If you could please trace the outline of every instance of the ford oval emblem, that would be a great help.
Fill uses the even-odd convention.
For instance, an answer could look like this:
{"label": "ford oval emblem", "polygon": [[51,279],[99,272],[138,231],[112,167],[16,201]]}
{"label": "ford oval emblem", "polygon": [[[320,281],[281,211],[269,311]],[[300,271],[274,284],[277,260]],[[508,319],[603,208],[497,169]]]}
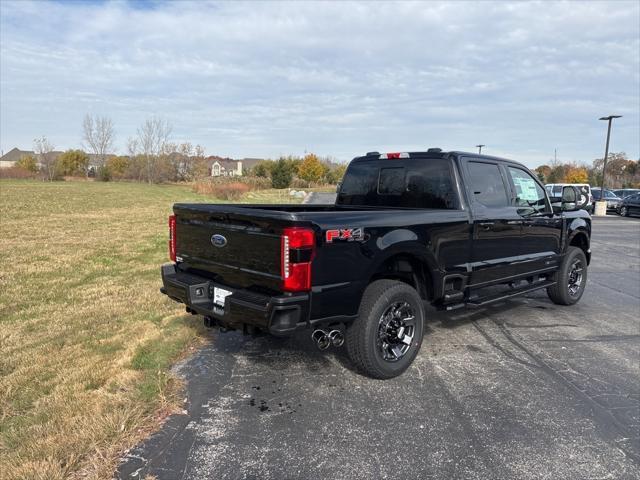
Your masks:
{"label": "ford oval emblem", "polygon": [[226,246],[227,242],[227,239],[222,235],[219,234],[215,234],[211,236],[211,242],[213,246],[221,248],[222,247]]}

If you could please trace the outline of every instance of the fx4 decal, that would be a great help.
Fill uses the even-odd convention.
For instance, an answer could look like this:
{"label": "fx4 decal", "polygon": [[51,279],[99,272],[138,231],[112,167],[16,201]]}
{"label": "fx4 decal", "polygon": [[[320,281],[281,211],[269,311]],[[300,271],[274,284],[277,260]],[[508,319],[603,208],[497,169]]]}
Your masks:
{"label": "fx4 decal", "polygon": [[326,243],[331,243],[338,240],[345,241],[362,241],[364,238],[364,232],[362,227],[358,227],[354,228],[336,229],[327,230],[325,234]]}

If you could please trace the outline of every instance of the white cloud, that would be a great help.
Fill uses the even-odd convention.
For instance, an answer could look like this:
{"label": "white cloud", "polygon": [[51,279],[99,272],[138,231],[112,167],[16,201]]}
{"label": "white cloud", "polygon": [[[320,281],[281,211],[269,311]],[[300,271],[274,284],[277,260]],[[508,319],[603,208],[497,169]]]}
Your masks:
{"label": "white cloud", "polygon": [[79,145],[81,119],[87,111],[113,117],[122,152],[125,140],[146,117],[160,114],[173,123],[175,138],[205,145],[209,153],[236,156],[272,156],[309,150],[346,159],[369,150],[421,149],[431,146],[471,150],[476,143],[486,143],[488,153],[507,154],[532,166],[548,159],[556,147],[562,159],[588,161],[602,154],[604,126],[597,118],[610,112],[625,115],[615,126],[611,149],[640,155],[639,123],[640,97],[640,8],[638,2],[446,3],[189,3],[185,2],[145,4],[113,3],[1,2],[0,88],[0,144],[5,151],[16,145],[27,148],[35,136],[46,134],[60,148]]}

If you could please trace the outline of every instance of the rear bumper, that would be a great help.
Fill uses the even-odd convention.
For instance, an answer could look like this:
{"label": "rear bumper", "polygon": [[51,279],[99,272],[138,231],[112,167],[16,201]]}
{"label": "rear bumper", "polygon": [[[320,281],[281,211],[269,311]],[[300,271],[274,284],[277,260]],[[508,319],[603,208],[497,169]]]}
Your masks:
{"label": "rear bumper", "polygon": [[[201,315],[213,317],[222,325],[236,328],[245,325],[255,326],[267,330],[274,335],[282,336],[287,335],[298,329],[309,325],[309,293],[298,293],[290,295],[270,296],[257,293],[242,289],[235,289],[200,276],[187,273],[177,270],[175,264],[164,264],[161,268],[163,286],[160,291],[175,301],[185,304],[188,309]],[[214,286],[233,292],[224,299],[224,306],[214,304],[213,299]]]}

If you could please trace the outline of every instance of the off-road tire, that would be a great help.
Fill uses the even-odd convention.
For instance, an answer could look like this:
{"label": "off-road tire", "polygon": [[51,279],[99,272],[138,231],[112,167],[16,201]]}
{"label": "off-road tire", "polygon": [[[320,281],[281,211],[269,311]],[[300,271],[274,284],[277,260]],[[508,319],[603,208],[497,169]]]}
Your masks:
{"label": "off-road tire", "polygon": [[[587,278],[587,261],[584,252],[579,247],[569,246],[560,269],[554,274],[553,279],[557,284],[547,288],[547,293],[549,297],[555,304],[562,305],[572,305],[578,302],[583,294],[586,286]],[[569,290],[568,284],[571,271],[573,265],[576,260],[580,261],[582,266],[582,279],[580,287],[576,294],[572,295]]]}
{"label": "off-road tire", "polygon": [[[349,358],[358,369],[368,376],[379,379],[390,379],[403,373],[414,360],[420,349],[424,332],[425,316],[424,304],[416,290],[409,285],[400,281],[383,279],[372,282],[366,289],[361,300],[358,317],[346,329],[345,341]],[[388,308],[396,302],[407,302],[413,311],[415,319],[415,331],[408,350],[402,357],[393,362],[385,360],[378,344],[378,339],[381,317]]]}

